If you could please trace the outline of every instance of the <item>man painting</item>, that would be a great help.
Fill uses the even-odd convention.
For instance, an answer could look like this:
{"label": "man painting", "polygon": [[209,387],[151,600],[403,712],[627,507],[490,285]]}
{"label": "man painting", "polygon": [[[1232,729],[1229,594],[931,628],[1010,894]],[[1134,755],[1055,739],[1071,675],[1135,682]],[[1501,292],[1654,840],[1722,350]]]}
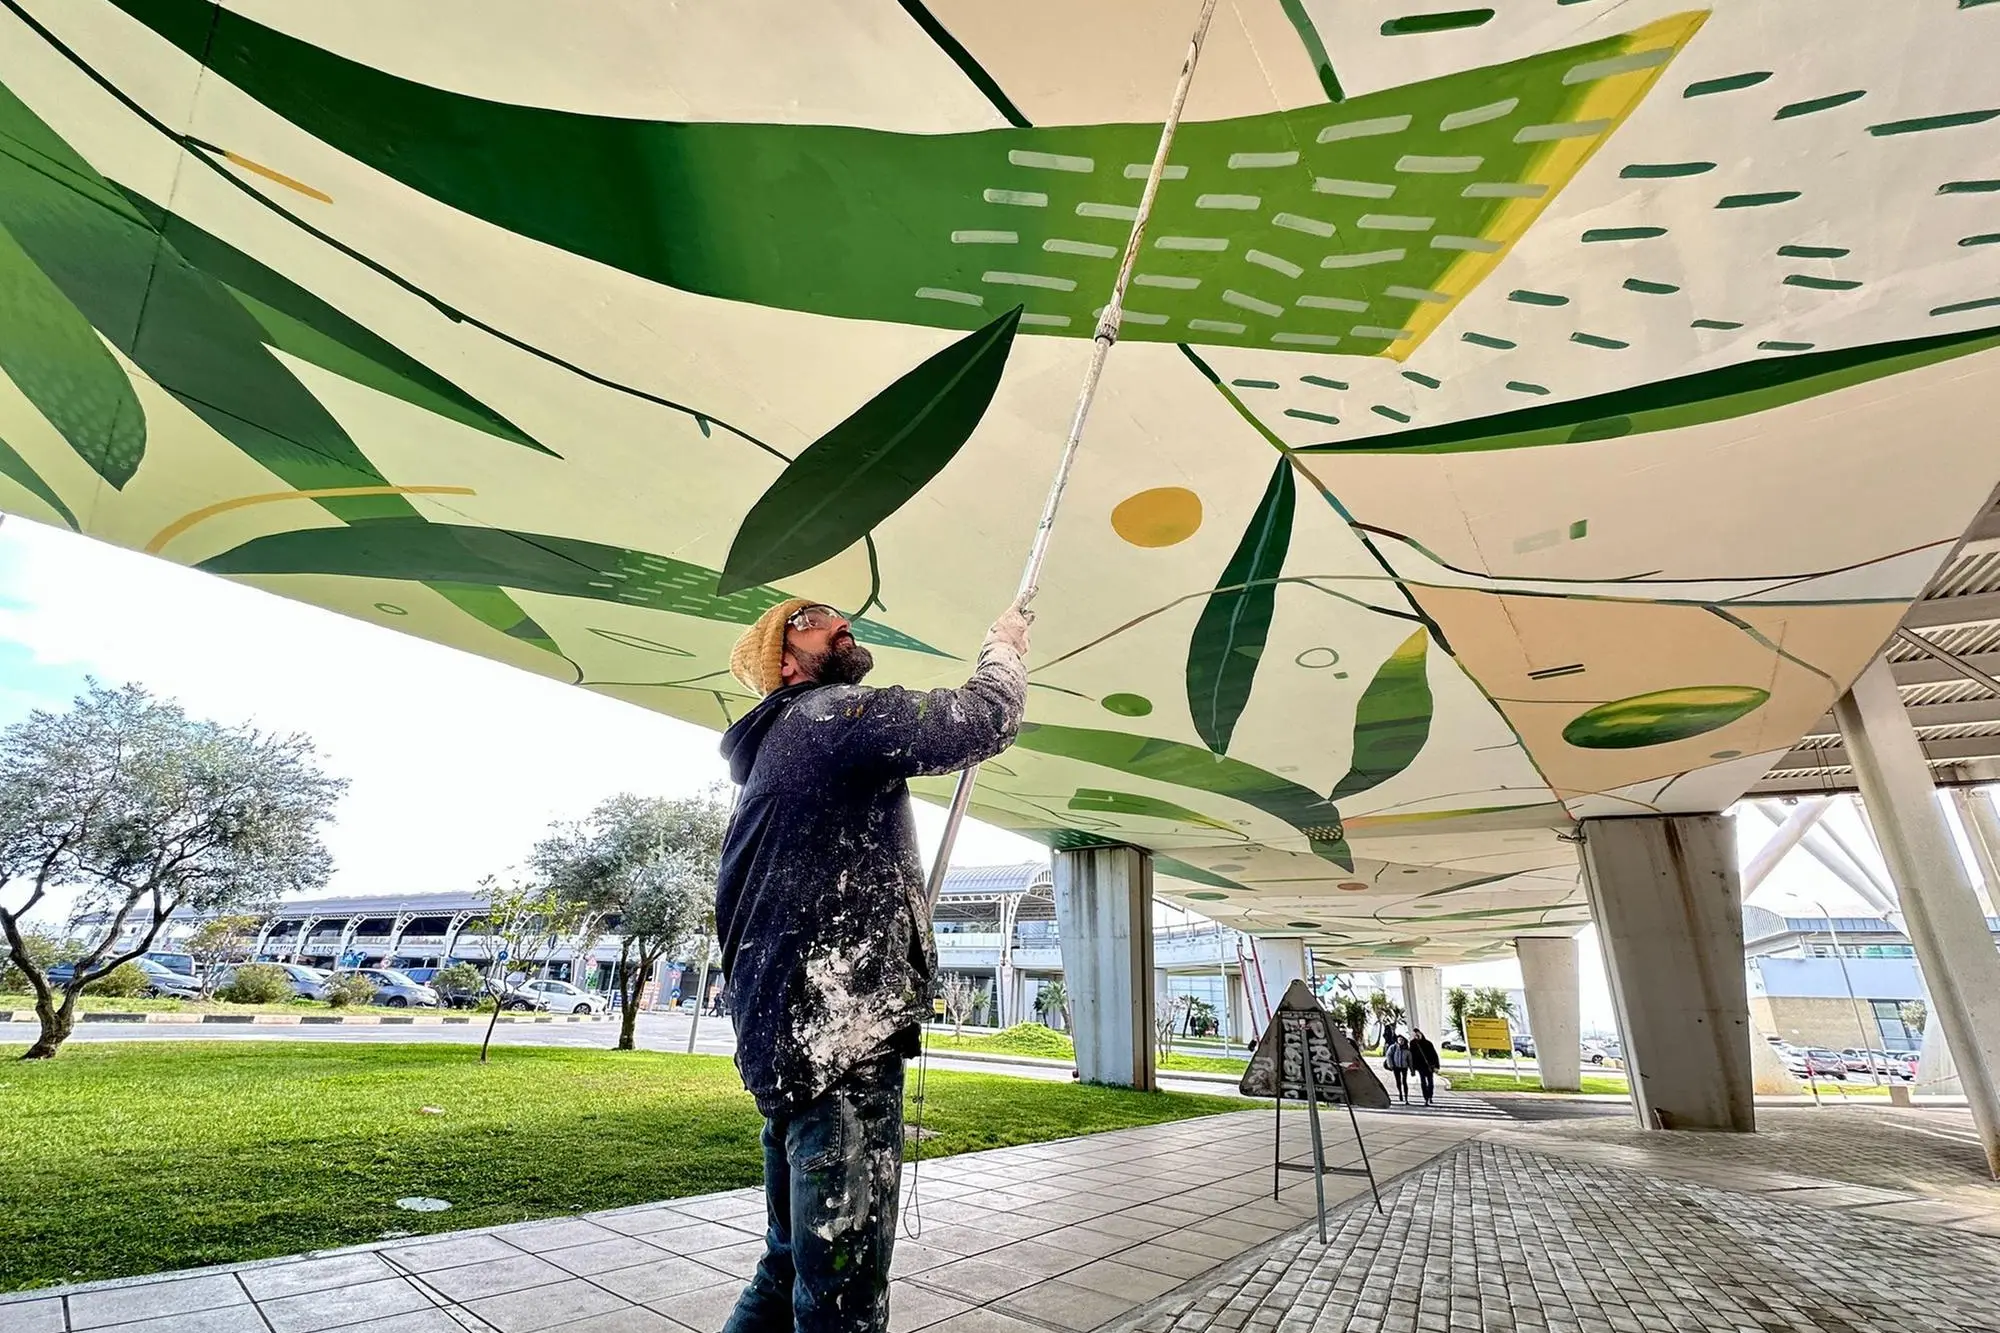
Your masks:
{"label": "man painting", "polygon": [[718,885],[717,922],[740,1075],[764,1116],[767,1250],[729,1320],[724,1333],[883,1333],[903,1145],[902,1094],[905,1059],[918,1055],[936,961],[907,780],[961,770],[1004,751],[1019,730],[1024,708],[1029,614],[1017,603],[992,627],[965,686],[924,692],[861,685],[873,658],[854,638],[849,618],[825,606],[794,598],[771,608],[737,641],[731,672],[764,700],[726,732],[721,748],[742,791],[725,838]]}

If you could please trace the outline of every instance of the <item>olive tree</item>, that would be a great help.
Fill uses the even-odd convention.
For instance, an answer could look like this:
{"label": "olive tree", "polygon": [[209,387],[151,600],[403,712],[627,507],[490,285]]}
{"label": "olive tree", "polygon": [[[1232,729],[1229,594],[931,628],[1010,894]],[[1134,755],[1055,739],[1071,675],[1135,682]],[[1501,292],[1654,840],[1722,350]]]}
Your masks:
{"label": "olive tree", "polygon": [[508,992],[506,981],[509,966],[521,967],[532,956],[551,953],[557,941],[573,931],[582,913],[579,905],[561,898],[546,886],[516,881],[502,887],[491,874],[480,881],[489,901],[486,910],[468,925],[468,930],[483,941],[487,957],[487,987],[494,1006],[480,1050],[480,1063],[487,1063],[493,1032]]}
{"label": "olive tree", "polygon": [[698,950],[705,964],[710,946],[714,895],[729,807],[713,789],[689,798],[661,798],[622,793],[599,804],[584,820],[556,824],[530,855],[530,864],[549,890],[620,937],[620,952],[616,974],[622,1013],[617,1049],[633,1050],[639,1001],[660,961],[684,949]]}
{"label": "olive tree", "polygon": [[[18,895],[11,906],[0,904],[0,933],[33,995],[41,1032],[22,1058],[51,1059],[73,1030],[78,997],[85,988],[147,952],[173,913],[184,908],[202,914],[238,911],[325,886],[332,864],[318,832],[347,784],[322,772],[310,738],[193,719],[176,702],[157,698],[136,684],[115,689],[93,682],[65,713],[38,710],[0,734],[0,892]],[[59,887],[75,890],[72,927],[78,944],[70,977],[57,987],[29,944],[21,921]]]}
{"label": "olive tree", "polygon": [[262,915],[246,912],[226,912],[202,921],[185,941],[184,948],[199,966],[199,980],[204,994],[210,993],[225,964],[248,960],[264,921]]}

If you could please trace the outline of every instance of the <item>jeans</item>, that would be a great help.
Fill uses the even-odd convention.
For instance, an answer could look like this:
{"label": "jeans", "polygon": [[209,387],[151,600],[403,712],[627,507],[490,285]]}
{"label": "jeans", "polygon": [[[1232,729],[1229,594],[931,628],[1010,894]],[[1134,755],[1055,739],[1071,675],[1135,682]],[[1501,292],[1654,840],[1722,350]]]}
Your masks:
{"label": "jeans", "polygon": [[1409,1072],[1406,1066],[1392,1070],[1398,1096],[1404,1102],[1408,1102],[1408,1082]]}
{"label": "jeans", "polygon": [[1434,1070],[1421,1068],[1417,1071],[1420,1082],[1423,1099],[1426,1105],[1431,1104],[1434,1096]]}
{"label": "jeans", "polygon": [[888,1286],[897,1215],[903,1143],[904,1057],[888,1053],[854,1068],[794,1116],[767,1120],[762,1135],[767,1213],[766,1252],[723,1329],[731,1333],[884,1333],[888,1317]]}

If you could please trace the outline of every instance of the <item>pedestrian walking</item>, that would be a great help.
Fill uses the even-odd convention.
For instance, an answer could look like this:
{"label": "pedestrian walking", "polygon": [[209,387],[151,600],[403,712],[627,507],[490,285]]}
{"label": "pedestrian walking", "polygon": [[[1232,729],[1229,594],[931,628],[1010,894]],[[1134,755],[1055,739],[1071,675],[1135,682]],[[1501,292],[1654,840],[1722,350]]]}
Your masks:
{"label": "pedestrian walking", "polygon": [[1439,1054],[1436,1048],[1420,1029],[1413,1027],[1408,1042],[1408,1066],[1418,1075],[1424,1106],[1433,1105],[1434,1089],[1434,1076],[1441,1066]]}
{"label": "pedestrian walking", "polygon": [[1392,1034],[1389,1039],[1384,1058],[1385,1066],[1393,1075],[1398,1095],[1402,1104],[1408,1105],[1408,1081],[1410,1062],[1409,1041],[1400,1034]]}
{"label": "pedestrian walking", "polygon": [[766,1249],[723,1333],[885,1333],[903,1140],[904,1061],[919,1054],[936,965],[924,868],[919,858],[907,780],[965,769],[1005,750],[1022,724],[1030,615],[1017,603],[991,629],[965,686],[924,692],[861,685],[874,661],[852,634],[850,617],[805,599],[789,599],[765,611],[732,650],[731,673],[763,700],[726,732],[721,750],[741,791],[723,843],[716,906],[727,1007],[736,1027],[738,1072],[761,1112],[767,1221]]}

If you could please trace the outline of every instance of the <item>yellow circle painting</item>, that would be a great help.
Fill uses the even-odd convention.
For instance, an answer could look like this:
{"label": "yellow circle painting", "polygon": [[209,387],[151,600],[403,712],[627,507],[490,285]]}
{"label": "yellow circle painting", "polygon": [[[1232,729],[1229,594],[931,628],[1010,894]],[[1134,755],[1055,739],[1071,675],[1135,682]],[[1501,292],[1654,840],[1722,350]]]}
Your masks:
{"label": "yellow circle painting", "polygon": [[1179,487],[1160,487],[1136,493],[1117,505],[1110,516],[1113,529],[1124,540],[1136,546],[1150,548],[1171,546],[1187,539],[1200,527],[1203,515],[1200,498],[1193,491]]}

